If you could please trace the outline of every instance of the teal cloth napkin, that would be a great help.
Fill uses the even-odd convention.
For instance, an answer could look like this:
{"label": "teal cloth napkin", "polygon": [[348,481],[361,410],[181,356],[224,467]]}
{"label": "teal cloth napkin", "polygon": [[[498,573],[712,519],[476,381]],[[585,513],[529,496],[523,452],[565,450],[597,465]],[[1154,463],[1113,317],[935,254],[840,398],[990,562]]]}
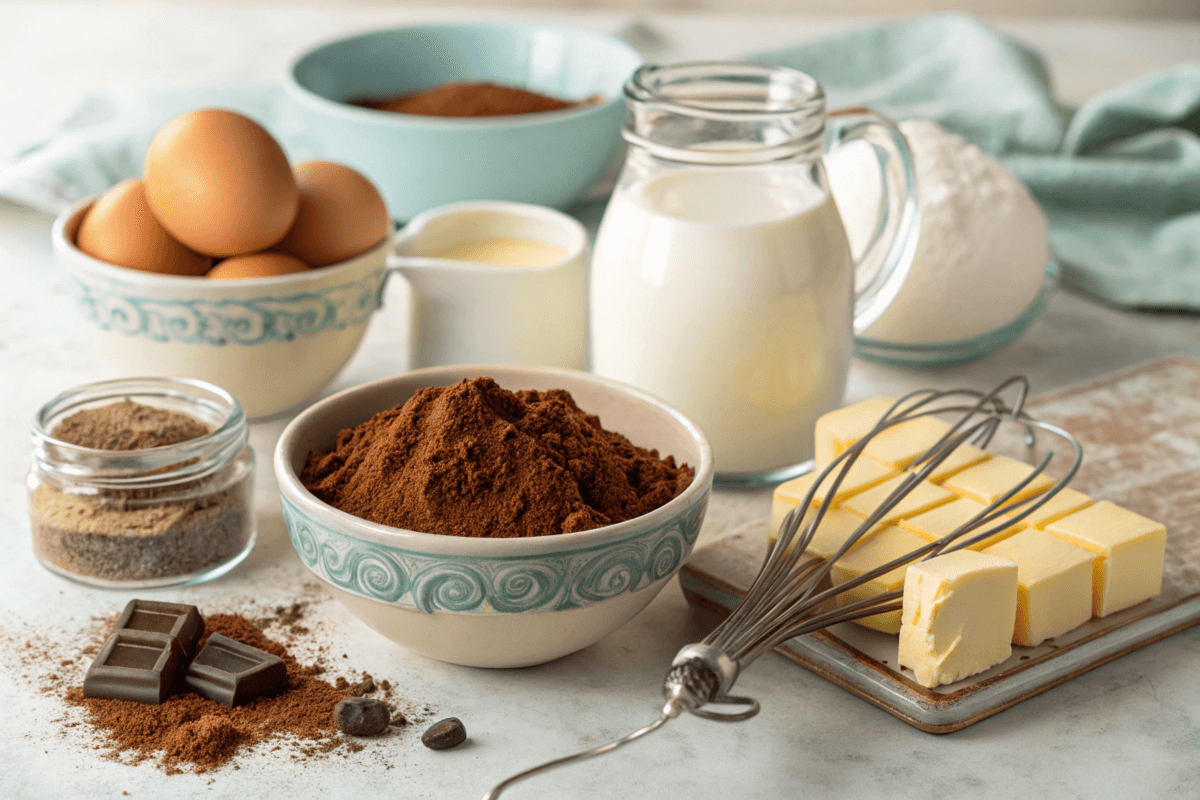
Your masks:
{"label": "teal cloth napkin", "polygon": [[1064,285],[1116,305],[1200,311],[1200,61],[1150,75],[1107,91],[1075,110],[1061,108],[1052,97],[1047,69],[1038,54],[966,15],[937,15],[856,31],[815,42],[749,56],[750,61],[791,67],[817,77],[825,87],[830,108],[864,105],[897,119],[930,118],[1001,159],[1032,191],[1047,215],[1051,248],[1062,265]]}

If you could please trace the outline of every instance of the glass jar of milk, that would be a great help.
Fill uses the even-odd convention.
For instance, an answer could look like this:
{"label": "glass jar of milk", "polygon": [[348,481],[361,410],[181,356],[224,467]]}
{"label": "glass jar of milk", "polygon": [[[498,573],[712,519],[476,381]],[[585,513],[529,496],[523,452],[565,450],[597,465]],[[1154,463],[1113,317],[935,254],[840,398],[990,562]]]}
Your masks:
{"label": "glass jar of milk", "polygon": [[[826,114],[823,89],[815,79],[794,70],[751,64],[706,62],[640,68],[626,85],[628,157],[598,232],[591,269],[590,332],[593,371],[648,390],[678,407],[704,430],[712,445],[718,477],[728,480],[778,480],[794,473],[812,455],[814,422],[841,402],[856,331],[868,326],[891,300],[907,272],[918,235],[912,169],[904,139],[891,123],[862,109]],[[833,145],[860,139],[878,158],[880,169],[871,176],[885,184],[877,220],[856,259],[830,194],[822,160],[828,139]]]}

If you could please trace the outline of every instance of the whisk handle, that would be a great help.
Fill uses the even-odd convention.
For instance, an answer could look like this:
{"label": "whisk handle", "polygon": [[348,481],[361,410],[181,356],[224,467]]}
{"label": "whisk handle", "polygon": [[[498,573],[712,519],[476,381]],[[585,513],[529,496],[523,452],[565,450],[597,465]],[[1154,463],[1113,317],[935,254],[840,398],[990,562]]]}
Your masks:
{"label": "whisk handle", "polygon": [[[721,649],[707,644],[693,644],[683,647],[676,656],[664,681],[663,692],[667,700],[662,712],[665,716],[674,717],[685,711],[704,718],[725,721],[738,721],[750,718],[759,712],[758,702],[749,698],[727,696],[727,692],[736,680],[740,670],[738,663]],[[718,713],[703,710],[703,706],[712,703],[748,706],[747,710],[736,713]]]}

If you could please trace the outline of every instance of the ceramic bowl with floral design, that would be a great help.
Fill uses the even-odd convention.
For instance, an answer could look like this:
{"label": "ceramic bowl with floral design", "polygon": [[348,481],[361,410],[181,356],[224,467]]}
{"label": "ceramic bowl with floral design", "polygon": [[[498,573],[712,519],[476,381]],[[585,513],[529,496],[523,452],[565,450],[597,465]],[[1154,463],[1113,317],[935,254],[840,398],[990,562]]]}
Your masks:
{"label": "ceramic bowl with floral design", "polygon": [[295,407],[312,398],[335,377],[359,345],[372,313],[380,306],[390,237],[368,252],[344,262],[301,273],[272,277],[219,280],[144,272],[113,265],[88,256],[74,245],[78,226],[95,197],[77,202],[61,214],[52,229],[52,242],[58,261],[67,271],[79,307],[92,332],[96,352],[118,376],[165,376],[200,379],[219,386],[236,397],[250,418],[264,418]]}
{"label": "ceramic bowl with floral design", "polygon": [[[540,367],[458,365],[418,370],[344,390],[309,407],[288,425],[277,444],[274,462],[288,534],[301,560],[350,611],[384,636],[425,655],[451,663],[483,667],[518,667],[546,662],[593,644],[640,612],[678,571],[698,537],[712,484],[712,452],[702,432],[682,414],[653,397],[628,386],[583,372]],[[327,452],[339,433],[409,399],[420,388],[448,385],[483,375],[492,376],[503,389],[568,390],[582,409],[599,416],[605,428],[695,468],[693,483],[667,504],[641,517],[589,531],[518,539],[469,538],[415,532],[366,521],[324,503],[306,490],[298,478],[309,452]]]}

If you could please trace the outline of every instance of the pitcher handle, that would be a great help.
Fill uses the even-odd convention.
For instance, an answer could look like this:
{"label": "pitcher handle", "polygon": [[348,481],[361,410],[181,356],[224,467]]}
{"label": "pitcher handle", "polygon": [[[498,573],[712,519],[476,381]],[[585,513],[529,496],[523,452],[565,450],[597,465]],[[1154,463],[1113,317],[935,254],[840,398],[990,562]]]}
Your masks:
{"label": "pitcher handle", "polygon": [[828,112],[828,136],[830,150],[855,140],[868,143],[879,162],[884,189],[879,218],[875,231],[855,263],[855,303],[853,329],[858,336],[877,319],[896,296],[912,265],[920,234],[920,220],[913,163],[906,139],[891,120],[866,108],[857,107]]}

